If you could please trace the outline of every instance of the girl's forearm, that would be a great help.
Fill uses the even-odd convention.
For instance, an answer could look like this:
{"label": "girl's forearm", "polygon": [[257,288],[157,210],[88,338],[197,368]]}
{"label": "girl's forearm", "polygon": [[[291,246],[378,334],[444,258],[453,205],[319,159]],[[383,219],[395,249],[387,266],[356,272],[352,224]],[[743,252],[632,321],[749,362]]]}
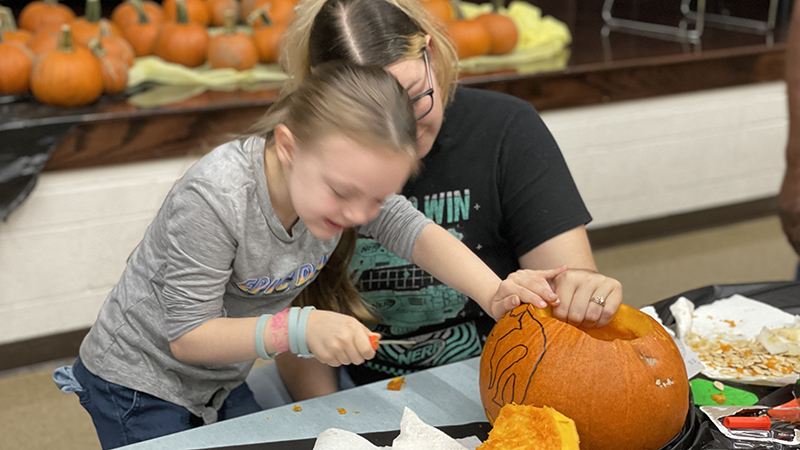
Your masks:
{"label": "girl's forearm", "polygon": [[[237,363],[252,360],[258,358],[255,341],[255,333],[258,317],[251,318],[219,318],[208,321],[170,343],[171,350],[176,359],[187,364],[202,365],[220,365]],[[272,317],[267,321],[264,331],[264,343],[267,353],[275,353],[272,331]]]}
{"label": "girl's forearm", "polygon": [[413,251],[413,262],[450,287],[468,296],[477,302],[485,311],[490,312],[490,304],[493,296],[497,290],[501,280],[487,265],[462,243],[443,228],[434,224],[430,224],[424,227],[417,241]]}

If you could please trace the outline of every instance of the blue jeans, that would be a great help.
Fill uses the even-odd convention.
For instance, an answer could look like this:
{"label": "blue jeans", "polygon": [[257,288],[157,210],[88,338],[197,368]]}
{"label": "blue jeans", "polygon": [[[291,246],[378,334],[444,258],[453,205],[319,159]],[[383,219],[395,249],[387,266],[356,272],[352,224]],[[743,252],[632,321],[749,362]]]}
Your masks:
{"label": "blue jeans", "polygon": [[[111,449],[194,428],[203,425],[202,419],[189,412],[186,408],[142,392],[109,382],[89,372],[78,357],[72,368],[73,383],[66,388],[60,381],[56,381],[65,392],[75,392],[78,396],[81,404],[91,416],[103,449]],[[243,383],[231,392],[218,413],[218,420],[237,417],[261,410],[247,385]],[[66,373],[62,369],[57,370],[57,375]]]}

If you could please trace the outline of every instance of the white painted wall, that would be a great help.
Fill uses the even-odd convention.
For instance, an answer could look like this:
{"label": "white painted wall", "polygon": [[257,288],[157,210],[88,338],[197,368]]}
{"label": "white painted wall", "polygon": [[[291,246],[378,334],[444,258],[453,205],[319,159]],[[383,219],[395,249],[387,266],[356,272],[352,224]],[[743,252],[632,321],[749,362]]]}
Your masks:
{"label": "white painted wall", "polygon": [[[783,171],[783,152],[787,127],[784,84],[779,82],[547,112],[542,115],[558,141],[585,200],[595,219],[591,226],[600,227],[745,201],[776,194]],[[175,180],[197,159],[189,157],[114,166],[43,173],[31,197],[4,223],[0,223],[0,344],[84,328],[92,325],[100,305],[121,274],[126,259],[143,234]]]}

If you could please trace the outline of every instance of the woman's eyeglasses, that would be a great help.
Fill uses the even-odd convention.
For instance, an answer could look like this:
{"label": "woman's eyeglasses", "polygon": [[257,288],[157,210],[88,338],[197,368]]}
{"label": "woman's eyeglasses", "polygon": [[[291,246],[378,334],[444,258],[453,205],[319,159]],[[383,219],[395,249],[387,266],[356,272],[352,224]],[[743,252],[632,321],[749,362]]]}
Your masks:
{"label": "woman's eyeglasses", "polygon": [[[427,54],[427,50],[423,48],[423,59],[425,64],[427,77],[428,89],[422,93],[412,98],[411,101],[414,107],[415,116],[417,121],[419,121],[430,113],[433,107],[434,97],[433,98],[434,90],[432,83],[431,71]],[[430,99],[426,101],[426,97],[430,97]]]}

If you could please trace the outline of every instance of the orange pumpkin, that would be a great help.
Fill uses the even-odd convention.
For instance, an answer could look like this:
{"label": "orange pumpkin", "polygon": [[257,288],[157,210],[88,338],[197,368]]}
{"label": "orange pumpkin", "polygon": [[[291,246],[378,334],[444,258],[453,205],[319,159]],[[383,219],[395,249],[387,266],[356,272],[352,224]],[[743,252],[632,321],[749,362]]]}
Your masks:
{"label": "orange pumpkin", "polygon": [[111,95],[124,92],[127,86],[128,80],[128,70],[130,66],[118,55],[108,53],[100,38],[96,37],[90,41],[89,46],[93,53],[100,63],[103,79],[103,93]]}
{"label": "orange pumpkin", "polygon": [[210,12],[210,24],[213,26],[224,26],[225,24],[226,11],[231,10],[235,11],[235,20],[238,20],[240,9],[239,4],[237,0],[207,0],[207,4]]}
{"label": "orange pumpkin", "polygon": [[5,41],[10,41],[25,44],[31,39],[33,35],[30,31],[18,29],[11,9],[7,7],[0,7],[0,34]]}
{"label": "orange pumpkin", "polygon": [[419,0],[421,5],[434,17],[446,23],[455,19],[455,11],[453,6],[449,0]]}
{"label": "orange pumpkin", "polygon": [[129,42],[123,37],[115,35],[111,32],[109,20],[101,19],[100,23],[99,32],[100,41],[105,52],[110,55],[118,57],[124,61],[126,65],[130,66],[134,64],[135,53],[133,48]]}
{"label": "orange pumpkin", "polygon": [[75,46],[73,42],[69,25],[62,25],[62,32],[57,48],[46,53],[39,58],[34,65],[31,74],[31,90],[35,98],[40,102],[44,104],[66,107],[84,106],[92,103],[98,99],[103,91],[103,79],[101,67],[99,62],[88,48]]}
{"label": "orange pumpkin", "polygon": [[[185,0],[185,7],[188,20],[195,23],[200,24],[204,26],[208,26],[211,18],[209,8],[207,4],[204,0]],[[177,0],[164,0],[162,4],[166,18],[170,21],[178,21]]]}
{"label": "orange pumpkin", "polygon": [[48,51],[57,49],[59,37],[61,33],[61,25],[51,25],[41,29],[28,41],[27,45],[36,56],[40,56]]}
{"label": "orange pumpkin", "polygon": [[110,17],[112,22],[114,23],[124,32],[129,26],[140,23],[139,9],[142,9],[149,22],[160,24],[166,20],[164,11],[160,4],[154,2],[149,0],[127,0],[114,8]]}
{"label": "orange pumpkin", "polygon": [[490,35],[490,47],[489,54],[494,55],[501,55],[509,53],[515,48],[518,40],[518,31],[515,23],[510,17],[497,13],[488,13],[479,15],[476,20],[482,23]]}
{"label": "orange pumpkin", "polygon": [[238,70],[246,70],[253,67],[258,63],[259,57],[257,49],[253,39],[250,35],[236,31],[236,20],[238,15],[235,10],[231,9],[227,11],[225,21],[225,31],[221,34],[211,38],[208,48],[207,58],[212,68],[232,68]]}
{"label": "orange pumpkin", "polygon": [[[279,25],[289,25],[294,19],[294,12],[295,2],[292,0],[244,0],[242,3],[242,13],[244,17],[250,17],[257,9],[263,9],[267,11],[273,23]],[[257,27],[261,22],[256,22]]]}
{"label": "orange pumpkin", "polygon": [[123,30],[124,37],[131,45],[137,57],[152,55],[155,47],[155,43],[162,26],[162,22],[150,21],[143,8],[136,6],[137,4],[142,5],[138,0],[132,0],[131,2],[137,9],[139,20],[135,23],[130,25]]}
{"label": "orange pumpkin", "polygon": [[28,93],[31,70],[34,56],[32,52],[23,45],[17,42],[9,41],[5,41],[1,33],[0,36],[0,95],[12,95]]}
{"label": "orange pumpkin", "polygon": [[472,19],[470,20],[458,20],[450,22],[446,24],[446,32],[454,44],[459,59],[477,56],[487,55],[491,47],[491,37],[485,26],[478,20]]}
{"label": "orange pumpkin", "polygon": [[603,328],[581,329],[555,319],[549,309],[541,310],[525,304],[509,312],[496,324],[487,340],[481,357],[480,372],[481,399],[489,422],[497,418],[501,407],[509,403],[551,407],[575,421],[583,450],[636,450],[661,448],[682,429],[689,406],[689,387],[684,363],[675,343],[662,326],[645,314],[633,308],[622,305],[610,323]]}
{"label": "orange pumpkin", "polygon": [[288,26],[274,24],[265,9],[258,9],[249,17],[249,22],[253,29],[253,37],[258,53],[260,62],[267,64],[278,62],[281,47],[282,37]]}
{"label": "orange pumpkin", "polygon": [[[92,38],[99,34],[100,30],[101,10],[101,5],[100,0],[86,0],[86,7],[85,16],[80,17],[73,19],[70,23],[74,44],[82,46],[86,46]],[[122,36],[122,30],[116,25],[110,22],[109,27],[112,33],[118,36]]]}
{"label": "orange pumpkin", "polygon": [[201,23],[189,22],[184,0],[177,0],[177,22],[168,22],[164,24],[156,40],[154,54],[169,62],[177,63],[190,67],[196,67],[201,65],[205,62],[209,41],[209,36],[205,27]]}
{"label": "orange pumpkin", "polygon": [[76,17],[74,11],[66,5],[59,4],[57,0],[39,0],[28,3],[22,10],[19,16],[19,23],[20,27],[34,33],[48,26],[59,26],[69,22]]}

